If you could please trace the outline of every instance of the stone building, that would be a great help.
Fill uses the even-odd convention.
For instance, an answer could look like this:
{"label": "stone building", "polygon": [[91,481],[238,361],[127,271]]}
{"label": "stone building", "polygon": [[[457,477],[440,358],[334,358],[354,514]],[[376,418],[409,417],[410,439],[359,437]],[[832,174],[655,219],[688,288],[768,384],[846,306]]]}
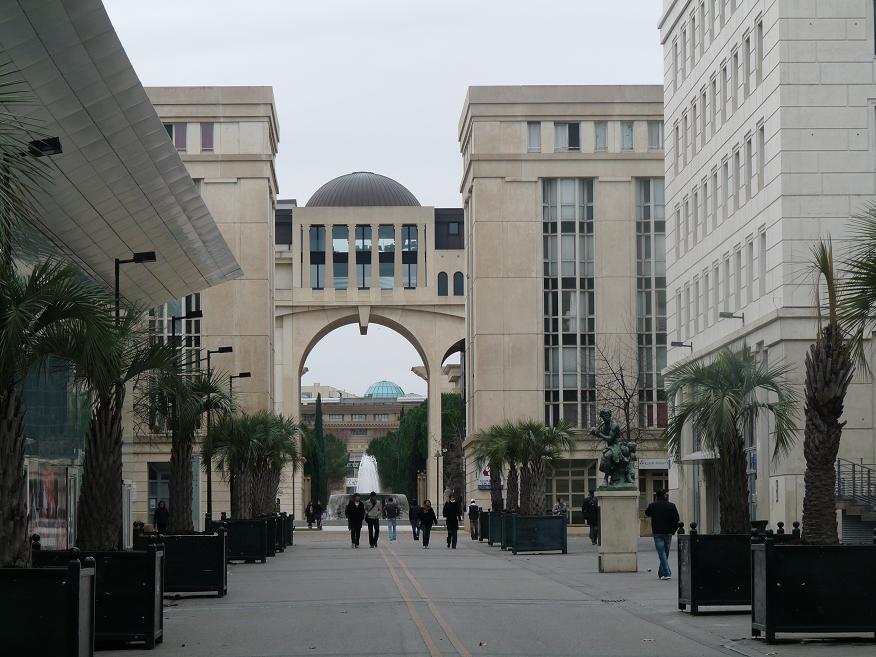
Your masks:
{"label": "stone building", "polygon": [[[695,359],[709,360],[720,348],[750,346],[764,362],[790,365],[792,385],[802,386],[804,354],[815,337],[814,277],[807,272],[811,245],[830,236],[841,254],[848,219],[873,200],[876,168],[874,153],[874,3],[821,0],[815,2],[666,0],[660,25],[665,71],[667,251],[668,324],[671,341],[685,344],[669,350],[669,366]],[[793,453],[776,463],[772,462],[771,418],[766,415],[745,430],[752,518],[788,523],[801,518],[803,495],[802,430]],[[681,460],[671,471],[671,488],[684,518],[712,531],[719,524],[713,455],[703,450],[694,432],[687,433]],[[873,384],[856,375],[846,400],[840,457],[874,464]],[[845,511],[841,516],[844,531],[866,530],[859,517]]]}
{"label": "stone building", "polygon": [[[548,484],[548,503],[561,495],[571,500],[573,524],[579,522],[582,498],[598,485],[597,458],[602,449],[587,433],[597,422],[596,412],[616,386],[604,373],[606,363],[623,367],[642,383],[633,390],[637,417],[630,423],[641,427],[640,465],[656,468],[639,471],[643,502],[649,500],[654,488],[666,486],[666,453],[655,439],[667,416],[661,375],[666,353],[663,188],[663,106],[660,86],[506,86],[469,88],[459,122],[459,143],[463,159],[462,192],[465,217],[468,274],[465,369],[468,435],[502,420],[532,417],[552,423],[564,417],[581,430],[572,460],[556,469]],[[467,489],[484,504],[490,495],[478,478],[479,469],[469,461]]]}

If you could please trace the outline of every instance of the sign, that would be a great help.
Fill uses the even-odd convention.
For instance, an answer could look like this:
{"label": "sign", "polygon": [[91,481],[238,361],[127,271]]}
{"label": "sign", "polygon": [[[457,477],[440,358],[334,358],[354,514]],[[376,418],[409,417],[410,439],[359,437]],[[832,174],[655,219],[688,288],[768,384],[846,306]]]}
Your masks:
{"label": "sign", "polygon": [[641,470],[668,470],[671,466],[671,459],[667,458],[663,459],[653,458],[638,458],[638,468]]}
{"label": "sign", "polygon": [[348,477],[346,478],[345,479],[345,487],[355,489],[357,486],[358,478]]}
{"label": "sign", "polygon": [[489,468],[487,467],[483,467],[480,473],[478,483],[478,490],[491,490],[491,484]]}

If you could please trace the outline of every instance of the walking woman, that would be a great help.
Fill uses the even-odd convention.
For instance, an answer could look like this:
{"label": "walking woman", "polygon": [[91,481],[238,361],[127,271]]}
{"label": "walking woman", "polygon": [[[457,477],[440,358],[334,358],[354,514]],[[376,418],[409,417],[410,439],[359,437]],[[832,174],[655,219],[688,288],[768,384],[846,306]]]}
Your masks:
{"label": "walking woman", "polygon": [[376,494],[373,490],[364,505],[365,509],[365,518],[368,525],[369,539],[369,544],[371,548],[376,548],[378,543],[380,528],[379,522],[383,512],[381,501],[376,496]]}
{"label": "walking woman", "polygon": [[424,549],[428,549],[429,545],[430,533],[433,525],[437,524],[437,517],[429,499],[424,501],[419,513],[419,522],[422,535]]}
{"label": "walking woman", "polygon": [[308,504],[305,509],[305,516],[308,528],[308,529],[312,529],[313,524],[315,520],[315,505],[312,499]]}
{"label": "walking woman", "polygon": [[365,516],[365,509],[359,494],[355,494],[352,499],[348,504],[345,511],[345,515],[348,521],[348,525],[351,535],[352,548],[358,548],[362,526]]}

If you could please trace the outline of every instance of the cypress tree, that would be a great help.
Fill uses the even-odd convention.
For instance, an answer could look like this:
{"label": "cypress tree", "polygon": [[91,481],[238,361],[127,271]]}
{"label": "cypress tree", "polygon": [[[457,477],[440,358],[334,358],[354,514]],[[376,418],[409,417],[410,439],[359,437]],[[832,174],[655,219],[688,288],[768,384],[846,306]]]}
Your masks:
{"label": "cypress tree", "polygon": [[312,489],[316,497],[324,506],[328,500],[325,446],[325,438],[324,433],[321,394],[317,394],[314,429],[315,454],[317,458],[317,462],[314,468],[314,477]]}

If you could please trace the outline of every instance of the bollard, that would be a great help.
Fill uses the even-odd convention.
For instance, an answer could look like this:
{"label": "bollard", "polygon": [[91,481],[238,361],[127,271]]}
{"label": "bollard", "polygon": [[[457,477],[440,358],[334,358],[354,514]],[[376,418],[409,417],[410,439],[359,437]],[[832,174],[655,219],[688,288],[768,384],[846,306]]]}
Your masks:
{"label": "bollard", "polygon": [[697,527],[699,525],[695,522],[691,523],[690,524],[690,535],[694,535],[698,534]]}
{"label": "bollard", "polygon": [[685,534],[684,523],[679,521],[677,531],[677,535],[681,535]]}
{"label": "bollard", "polygon": [[40,535],[35,533],[30,536],[31,548],[33,550],[41,550]]}
{"label": "bollard", "polygon": [[797,520],[792,523],[793,528],[792,531],[792,535],[796,538],[794,539],[799,539],[801,535],[800,524]]}
{"label": "bollard", "polygon": [[780,520],[777,524],[778,530],[777,528],[776,534],[779,535],[784,535],[785,533],[785,528],[784,530],[785,523],[781,521]]}

